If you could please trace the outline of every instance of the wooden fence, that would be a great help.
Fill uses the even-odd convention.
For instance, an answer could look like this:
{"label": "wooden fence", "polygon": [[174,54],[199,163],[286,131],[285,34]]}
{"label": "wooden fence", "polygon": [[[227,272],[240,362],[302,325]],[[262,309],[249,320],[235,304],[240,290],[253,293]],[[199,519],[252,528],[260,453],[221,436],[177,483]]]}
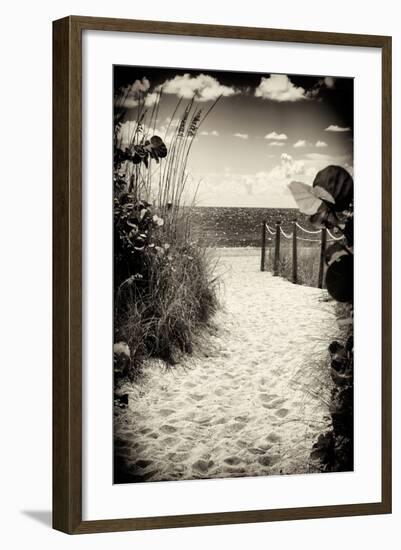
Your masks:
{"label": "wooden fence", "polygon": [[[282,238],[292,241],[292,282],[298,285],[298,241],[315,242],[320,249],[319,261],[318,284],[318,289],[323,287],[325,263],[325,254],[327,243],[335,241],[342,240],[342,236],[335,236],[327,229],[311,230],[304,228],[294,219],[292,223],[292,231],[289,235],[284,231],[280,219],[275,224],[275,229],[271,228],[266,221],[262,222],[261,264],[261,271],[266,271],[266,258],[267,234],[270,235],[269,240],[274,242],[274,251],[272,248],[273,263],[271,270],[274,276],[280,276],[280,250]],[[314,238],[300,236],[298,232],[302,232],[308,235],[314,235]]]}

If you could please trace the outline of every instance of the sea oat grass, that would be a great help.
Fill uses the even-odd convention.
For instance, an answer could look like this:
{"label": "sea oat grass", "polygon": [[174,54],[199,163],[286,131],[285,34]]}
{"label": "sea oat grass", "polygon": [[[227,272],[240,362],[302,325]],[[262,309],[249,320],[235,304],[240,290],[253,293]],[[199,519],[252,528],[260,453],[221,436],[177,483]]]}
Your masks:
{"label": "sea oat grass", "polygon": [[126,341],[130,347],[132,365],[138,367],[145,358],[152,356],[161,358],[171,364],[175,362],[181,352],[191,353],[198,333],[208,322],[217,307],[215,287],[211,279],[212,271],[204,250],[194,245],[172,246],[162,259],[150,252],[147,257],[149,280],[139,281],[136,287],[127,289],[119,305],[116,317],[116,340]]}
{"label": "sea oat grass", "polygon": [[[297,283],[303,285],[317,287],[318,279],[320,256],[320,248],[316,246],[299,246],[297,252]],[[284,244],[280,252],[279,271],[279,275],[292,282],[293,273],[292,272],[292,247]],[[268,269],[272,269],[274,257],[274,250],[271,248],[267,250],[266,263]]]}
{"label": "sea oat grass", "polygon": [[[191,209],[196,193],[188,197],[187,186],[189,176],[187,166],[193,144],[200,126],[217,102],[216,100],[205,114],[197,107],[193,99],[185,103],[179,99],[164,133],[157,129],[159,107],[164,95],[160,92],[152,109],[146,108],[146,94],[138,94],[137,119],[131,122],[132,131],[128,134],[123,132],[125,91],[120,89],[115,102],[115,164],[114,169],[115,191],[115,255],[114,282],[115,286],[114,323],[115,342],[125,342],[129,347],[131,372],[136,373],[144,360],[150,357],[158,357],[173,365],[181,353],[191,353],[200,330],[207,324],[217,307],[217,302],[213,269],[204,249],[191,241]],[[159,158],[148,152],[154,139],[164,151]],[[134,235],[133,247],[129,242],[133,231]]]}

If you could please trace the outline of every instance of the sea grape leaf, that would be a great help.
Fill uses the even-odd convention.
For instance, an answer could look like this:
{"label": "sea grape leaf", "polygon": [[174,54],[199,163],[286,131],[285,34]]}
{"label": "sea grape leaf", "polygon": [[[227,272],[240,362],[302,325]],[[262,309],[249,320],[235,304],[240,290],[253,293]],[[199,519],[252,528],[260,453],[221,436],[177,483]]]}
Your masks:
{"label": "sea grape leaf", "polygon": [[342,166],[329,165],[317,173],[313,183],[313,188],[318,187],[322,188],[326,191],[333,197],[335,202],[334,207],[335,211],[340,212],[347,210],[353,202],[353,179],[349,173]]}

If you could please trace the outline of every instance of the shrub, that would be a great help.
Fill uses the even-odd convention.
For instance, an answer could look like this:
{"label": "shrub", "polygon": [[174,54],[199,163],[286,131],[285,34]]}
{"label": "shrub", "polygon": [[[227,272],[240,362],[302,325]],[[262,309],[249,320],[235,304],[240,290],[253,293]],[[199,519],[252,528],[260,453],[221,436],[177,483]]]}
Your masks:
{"label": "shrub", "polygon": [[210,264],[204,251],[195,244],[178,244],[166,249],[155,251],[148,249],[144,254],[143,261],[146,273],[143,278],[138,279],[134,278],[130,284],[123,286],[116,299],[115,329],[115,341],[126,341],[131,351],[131,365],[137,368],[146,357],[153,356],[159,357],[171,364],[175,363],[179,352],[191,353],[199,328],[206,325],[217,306],[217,299]]}
{"label": "shrub", "polygon": [[326,275],[326,286],[329,294],[338,302],[336,310],[338,322],[341,328],[341,342],[333,340],[328,347],[330,355],[330,372],[333,384],[330,408],[332,423],[332,429],[319,437],[312,450],[311,459],[320,461],[323,471],[348,471],[353,469],[353,338],[353,212],[353,178],[340,166],[329,166],[317,173],[311,189],[303,184],[294,183],[289,185],[302,211],[310,215],[309,221],[317,226],[340,230],[344,238],[343,241],[335,243],[328,247],[325,254],[327,268]]}
{"label": "shrub", "polygon": [[[150,113],[146,108],[146,95],[138,92],[138,112],[136,121],[132,121],[133,130],[128,141],[121,135],[126,111],[124,107],[124,89],[116,93],[114,117],[114,338],[118,350],[129,348],[126,353],[115,354],[115,376],[135,375],[144,359],[153,355],[173,365],[179,353],[191,353],[200,328],[206,325],[217,306],[215,287],[211,265],[204,250],[191,240],[191,209],[183,207],[188,174],[187,165],[192,145],[199,127],[211,109],[204,115],[194,108],[194,100],[188,101],[179,117],[170,123],[162,139],[155,131],[161,92]],[[181,106],[181,99],[177,104],[171,120],[176,116]]]}

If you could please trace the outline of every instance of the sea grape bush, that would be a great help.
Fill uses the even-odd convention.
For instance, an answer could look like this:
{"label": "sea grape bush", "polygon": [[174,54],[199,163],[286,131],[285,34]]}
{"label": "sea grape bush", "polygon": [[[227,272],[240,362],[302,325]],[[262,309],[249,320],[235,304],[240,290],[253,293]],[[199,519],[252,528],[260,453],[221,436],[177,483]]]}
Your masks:
{"label": "sea grape bush", "polygon": [[343,317],[340,321],[342,328],[343,343],[334,340],[329,346],[330,360],[330,373],[334,385],[330,407],[332,429],[320,435],[311,452],[311,459],[319,463],[324,471],[348,471],[353,469],[353,337],[352,330],[353,300],[353,248],[354,244],[353,217],[353,178],[343,167],[330,165],[318,172],[313,182],[312,189],[308,190],[307,186],[293,182],[289,187],[301,211],[309,215],[309,221],[315,226],[339,232],[344,238],[332,244],[325,250],[326,274],[326,286],[328,293],[338,302],[337,315]]}
{"label": "sea grape bush", "polygon": [[127,281],[130,277],[140,281],[145,275],[145,253],[153,249],[156,253],[160,248],[161,237],[158,231],[164,224],[164,219],[152,212],[151,204],[144,200],[137,201],[135,195],[131,193],[125,192],[116,196],[114,200],[114,242],[115,290],[119,289],[121,284]]}
{"label": "sea grape bush", "polygon": [[330,360],[330,371],[333,384],[332,396],[329,409],[333,427],[325,433],[320,435],[311,452],[311,459],[318,462],[324,471],[351,471],[353,467],[353,441],[354,437],[353,430],[353,336],[350,330],[344,332],[344,344],[334,340],[329,346]]}
{"label": "sea grape bush", "polygon": [[343,167],[330,165],[317,173],[313,183],[313,188],[323,189],[331,200],[322,200],[315,213],[309,217],[310,222],[315,226],[338,230],[342,234],[344,239],[328,247],[325,253],[325,260],[327,265],[326,280],[326,286],[329,293],[333,298],[340,302],[351,303],[353,298],[353,178]]}
{"label": "sea grape bush", "polygon": [[[127,335],[122,335],[121,330],[124,319],[132,313],[130,306],[135,302],[140,301],[147,294],[152,266],[150,255],[166,249],[160,246],[162,238],[160,231],[164,224],[164,219],[153,212],[151,203],[138,197],[137,187],[132,185],[132,179],[127,183],[126,179],[120,175],[121,166],[125,163],[138,164],[142,161],[148,169],[150,158],[159,162],[159,158],[164,158],[167,154],[167,149],[160,137],[154,135],[149,141],[145,141],[144,145],[137,145],[133,147],[133,153],[129,147],[123,151],[115,145],[114,154],[114,202],[113,206],[114,264],[115,339],[114,350],[114,372],[117,377],[129,374],[136,358],[136,354],[127,343]],[[152,143],[157,145],[156,151],[151,147]]]}
{"label": "sea grape bush", "polygon": [[340,303],[337,309],[343,317],[341,321],[344,342],[333,341],[329,346],[330,360],[330,374],[334,384],[330,409],[332,429],[320,435],[312,450],[311,458],[320,462],[324,471],[349,471],[353,469],[353,337],[352,329],[353,293],[353,179],[346,170],[338,166],[328,166],[316,175],[313,185],[324,188],[334,199],[334,203],[322,201],[318,211],[309,218],[313,224],[341,231],[345,239],[330,245],[324,254],[327,266],[326,285],[329,294]]}

